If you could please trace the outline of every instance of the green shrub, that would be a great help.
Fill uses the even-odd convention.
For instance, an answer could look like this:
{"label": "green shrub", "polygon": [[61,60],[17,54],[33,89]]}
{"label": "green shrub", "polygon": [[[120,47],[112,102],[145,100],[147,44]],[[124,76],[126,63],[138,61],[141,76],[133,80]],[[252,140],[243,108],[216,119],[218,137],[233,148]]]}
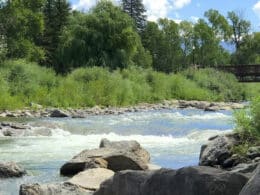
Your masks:
{"label": "green shrub", "polygon": [[208,68],[206,69],[198,69],[200,70],[190,69],[186,70],[183,74],[189,79],[197,83],[201,88],[210,90],[213,94],[216,101],[235,101],[244,100],[246,97],[246,90],[242,84],[238,83],[238,82],[234,75],[216,70],[217,69]]}
{"label": "green shrub", "polygon": [[247,139],[255,138],[260,139],[260,98],[258,97],[252,101],[249,108],[247,109],[241,110],[236,112],[234,118],[236,126],[235,129],[236,132],[240,133],[244,140],[249,140]]}
{"label": "green shrub", "polygon": [[145,69],[133,66],[127,69],[111,71],[101,67],[89,67],[77,69],[65,76],[55,75],[54,71],[23,60],[16,60],[14,61],[6,61],[0,64],[0,74],[1,78],[0,93],[0,109],[13,109],[28,106],[32,102],[40,104],[47,107],[90,107],[95,105],[108,106],[123,106],[132,105],[143,102],[153,103],[167,99],[204,100],[212,101],[213,100],[229,100],[242,99],[243,94],[243,90],[234,90],[230,84],[239,85],[234,79],[219,72],[214,76],[212,69],[195,71],[188,70],[183,73],[175,74],[166,74],[157,72],[150,69]]}

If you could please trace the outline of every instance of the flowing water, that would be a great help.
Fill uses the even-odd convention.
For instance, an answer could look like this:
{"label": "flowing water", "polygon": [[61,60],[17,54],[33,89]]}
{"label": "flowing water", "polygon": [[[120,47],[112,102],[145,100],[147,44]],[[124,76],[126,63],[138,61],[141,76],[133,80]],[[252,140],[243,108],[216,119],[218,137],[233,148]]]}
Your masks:
{"label": "flowing water", "polygon": [[75,155],[84,149],[89,149],[98,147],[101,139],[106,138],[113,141],[122,140],[136,140],[146,149],[151,153],[151,162],[163,167],[174,168],[179,168],[185,166],[198,164],[199,154],[201,145],[205,143],[209,137],[221,133],[230,132],[233,127],[231,111],[213,112],[209,112],[193,109],[184,109],[186,110],[175,109],[165,110],[138,112],[119,115],[99,116],[90,116],[84,119],[71,119],[73,118],[59,119],[47,118],[28,121],[32,131],[39,132],[49,132],[50,136],[43,136],[39,135],[15,138],[0,138],[0,161],[14,161],[19,163],[28,171],[28,175],[22,178],[16,179],[4,179],[0,180],[0,195],[17,195],[19,190],[19,185],[23,183],[33,183],[38,182],[42,183],[55,182],[66,180],[67,178],[59,176],[59,169],[65,161],[69,160]]}

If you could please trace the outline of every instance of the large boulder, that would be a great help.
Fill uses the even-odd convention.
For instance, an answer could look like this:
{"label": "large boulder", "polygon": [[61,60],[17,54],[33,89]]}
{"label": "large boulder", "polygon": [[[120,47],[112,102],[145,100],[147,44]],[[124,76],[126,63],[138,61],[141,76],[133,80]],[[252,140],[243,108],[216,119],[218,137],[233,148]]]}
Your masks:
{"label": "large boulder", "polygon": [[76,185],[70,183],[52,184],[40,184],[37,183],[33,184],[22,184],[20,187],[19,195],[93,195],[94,191],[87,190],[80,187]]}
{"label": "large boulder", "polygon": [[18,177],[21,177],[26,174],[26,171],[15,163],[13,162],[8,162],[6,163],[0,163],[0,178]]}
{"label": "large boulder", "polygon": [[101,158],[83,158],[85,159],[75,156],[73,159],[66,163],[61,167],[60,172],[61,174],[67,176],[74,175],[78,173],[87,169],[100,168],[107,168],[107,161]]}
{"label": "large boulder", "polygon": [[153,172],[149,171],[125,171],[117,172],[114,177],[102,183],[100,189],[96,191],[94,195],[205,195],[238,195],[241,190],[245,184],[249,180],[245,176],[236,173],[232,173],[218,169],[210,167],[205,167],[202,166],[198,167],[187,167],[177,170],[165,169],[161,169],[157,171]]}
{"label": "large boulder", "polygon": [[[240,138],[238,134],[231,133],[233,134],[220,135],[210,138],[208,143],[207,144],[202,146],[201,149],[199,161],[199,165],[206,166],[214,166],[218,165],[223,166],[223,164],[225,164],[224,166],[228,163],[224,162],[231,157],[233,153],[232,154],[231,148],[236,145],[240,144]],[[229,165],[232,166],[232,164]]]}
{"label": "large boulder", "polygon": [[247,183],[243,188],[240,193],[239,195],[259,195],[260,193],[260,166],[259,164],[256,170],[255,169],[255,174],[253,176]]}
{"label": "large boulder", "polygon": [[68,182],[79,186],[85,189],[91,190],[95,190],[99,189],[101,183],[110,178],[114,175],[114,172],[108,169],[100,168],[96,168],[94,169],[89,169],[85,171],[79,173],[70,179]]}
{"label": "large boulder", "polygon": [[132,152],[141,159],[142,159],[143,162],[148,163],[150,162],[150,156],[149,152],[148,152],[144,149],[141,146],[137,141],[116,141],[112,142],[105,138],[106,139],[102,139],[100,143],[100,148],[114,148],[120,150],[124,149],[123,150]]}
{"label": "large boulder", "polygon": [[142,195],[146,194],[153,195],[201,195],[237,195],[246,183],[248,179],[244,176],[240,174],[233,173],[210,167],[197,166],[199,167],[187,167],[177,170],[162,169],[154,173],[151,177],[147,179],[143,185],[141,193]]}
{"label": "large boulder", "polygon": [[[129,170],[127,169],[134,170],[144,170],[148,169],[148,163],[150,158],[149,153],[142,148],[137,142],[116,142],[114,145],[113,142],[109,142],[108,140],[103,140],[100,145],[102,147],[98,149],[85,150],[80,153],[72,158],[72,160],[64,164],[61,168],[60,173],[63,175],[73,175],[79,172],[89,168],[106,168],[110,169],[114,171]],[[108,162],[106,163],[96,163],[96,159],[102,159],[99,161]],[[93,162],[94,160],[93,166],[89,167],[89,162]],[[121,147],[118,146],[121,145]]]}
{"label": "large boulder", "polygon": [[[94,195],[141,195],[141,187],[142,185],[145,181],[152,173],[151,171],[137,171],[127,170],[125,171],[121,171],[116,173],[113,178],[111,178],[103,183],[101,185],[98,191],[95,192]],[[147,194],[142,194],[145,195]]]}

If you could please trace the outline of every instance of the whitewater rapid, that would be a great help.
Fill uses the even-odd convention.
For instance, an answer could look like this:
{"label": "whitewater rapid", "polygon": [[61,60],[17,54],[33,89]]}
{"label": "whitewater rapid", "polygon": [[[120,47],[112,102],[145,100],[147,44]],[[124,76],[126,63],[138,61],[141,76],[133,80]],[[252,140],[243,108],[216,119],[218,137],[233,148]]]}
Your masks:
{"label": "whitewater rapid", "polygon": [[13,138],[0,138],[0,161],[16,161],[28,170],[29,175],[21,179],[9,179],[0,182],[0,194],[9,193],[8,189],[13,189],[10,193],[16,194],[21,183],[62,181],[67,178],[59,177],[59,169],[62,164],[84,149],[90,149],[98,147],[101,139],[106,138],[112,141],[127,140],[137,140],[144,148],[150,152],[152,163],[157,164],[163,167],[174,168],[198,164],[199,153],[201,145],[207,142],[208,138],[217,134],[229,132],[233,129],[232,114],[230,111],[215,112],[209,112],[193,109],[187,110],[174,109],[172,110],[148,111],[135,113],[129,113],[120,115],[100,116],[90,116],[84,119],[74,119],[70,118],[64,119],[59,119],[47,118],[28,121],[28,125],[31,127],[30,131],[35,132],[49,132],[48,136],[44,136],[40,133],[33,136],[28,136]]}

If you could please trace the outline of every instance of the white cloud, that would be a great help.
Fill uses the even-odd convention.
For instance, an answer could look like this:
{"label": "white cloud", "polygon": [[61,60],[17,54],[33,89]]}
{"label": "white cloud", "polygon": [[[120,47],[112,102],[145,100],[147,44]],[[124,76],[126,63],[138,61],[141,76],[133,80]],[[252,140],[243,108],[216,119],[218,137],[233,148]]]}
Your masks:
{"label": "white cloud", "polygon": [[72,5],[72,9],[83,10],[85,11],[92,7],[96,4],[96,1],[94,0],[79,0],[78,2]]}
{"label": "white cloud", "polygon": [[[144,5],[147,11],[148,20],[152,21],[156,21],[159,18],[163,18],[168,17],[170,12],[173,11],[175,11],[181,9],[185,6],[191,3],[191,0],[152,0],[154,1],[148,0],[143,0]],[[78,0],[77,2],[72,5],[73,9],[83,10],[85,11],[94,6],[98,0]],[[118,4],[118,0],[112,0],[113,2],[117,2]]]}
{"label": "white cloud", "polygon": [[260,19],[260,1],[259,1],[253,6],[253,10],[258,16]]}
{"label": "white cloud", "polygon": [[174,10],[175,9],[180,9],[187,5],[191,3],[191,0],[172,0]]}

